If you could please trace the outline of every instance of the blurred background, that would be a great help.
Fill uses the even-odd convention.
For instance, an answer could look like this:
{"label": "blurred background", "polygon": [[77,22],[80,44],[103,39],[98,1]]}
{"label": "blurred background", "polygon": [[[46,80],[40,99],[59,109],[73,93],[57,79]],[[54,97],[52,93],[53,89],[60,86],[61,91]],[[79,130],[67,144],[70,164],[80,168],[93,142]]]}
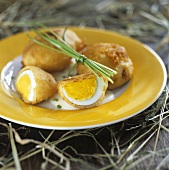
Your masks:
{"label": "blurred background", "polygon": [[[168,115],[159,127],[158,121],[159,115],[163,113],[168,114],[169,103],[168,96],[168,87],[166,86],[165,90],[157,101],[149,108],[141,114],[135,117],[115,125],[95,129],[76,131],[54,131],[38,129],[23,126],[12,123],[14,130],[24,139],[30,138],[28,145],[17,141],[16,146],[20,160],[22,169],[39,169],[43,170],[47,169],[69,169],[69,167],[74,170],[93,170],[98,169],[102,170],[113,169],[159,169],[169,169],[168,159],[169,149],[169,142]],[[32,22],[40,22],[50,27],[55,26],[67,26],[92,27],[114,31],[134,38],[146,44],[157,52],[165,63],[167,70],[169,70],[169,0],[78,0],[0,0],[0,39],[6,38],[15,34],[21,32],[31,29]],[[9,122],[0,118],[0,169],[16,169],[16,167],[11,147],[11,139],[9,135]],[[158,129],[158,134],[150,138],[151,134]],[[41,145],[46,142],[45,148]],[[140,150],[137,149],[142,146]]]}

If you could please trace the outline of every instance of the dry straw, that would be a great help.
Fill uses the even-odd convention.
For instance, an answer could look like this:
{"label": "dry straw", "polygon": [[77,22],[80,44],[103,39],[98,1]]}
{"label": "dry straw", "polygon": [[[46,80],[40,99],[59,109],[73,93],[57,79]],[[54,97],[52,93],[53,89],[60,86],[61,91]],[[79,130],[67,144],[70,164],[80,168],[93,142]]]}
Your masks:
{"label": "dry straw", "polygon": [[[36,162],[39,155],[43,158],[37,169],[60,169],[65,170],[74,167],[74,169],[103,170],[107,170],[111,169],[120,170],[147,169],[161,170],[162,169],[168,169],[169,150],[168,141],[161,140],[163,136],[167,137],[169,134],[169,126],[168,122],[169,118],[169,89],[166,87],[159,99],[150,107],[139,115],[115,125],[93,129],[74,131],[70,130],[65,132],[38,130],[26,127],[24,131],[20,125],[9,127],[7,123],[0,123],[1,128],[0,136],[2,149],[0,155],[6,151],[7,155],[1,155],[0,160],[1,170],[12,169],[22,166],[26,162]],[[136,0],[129,4],[126,0],[116,2],[107,0],[99,3],[95,1],[85,1],[88,5],[82,5],[75,0],[71,3],[62,0],[56,1],[41,1],[38,7],[38,1],[21,1],[9,0],[10,6],[2,11],[2,7],[7,6],[7,1],[2,1],[0,7],[1,12],[0,17],[0,33],[1,37],[5,37],[14,33],[28,29],[32,22],[39,22],[51,26],[62,25],[64,20],[65,25],[93,26],[101,28],[110,29],[128,35],[133,36],[145,43],[148,42],[155,43],[155,49],[160,53],[167,51],[165,54],[168,55],[168,44],[169,29],[168,24],[169,18],[168,14],[169,6],[166,1],[158,1],[165,4],[153,3],[151,0],[143,1]],[[87,149],[91,149],[91,145],[95,147],[94,151],[84,153],[79,147],[70,142],[78,144],[82,143]],[[82,15],[85,13],[83,21],[81,17],[77,17],[79,10]],[[9,154],[12,149],[14,154]],[[65,5],[69,7],[65,11]],[[8,130],[4,132],[2,129],[4,128]],[[86,145],[85,140],[90,141]],[[11,150],[8,150],[11,143]],[[157,42],[157,37],[159,37],[159,42]],[[58,9],[64,8],[63,11]],[[31,167],[36,167],[28,164]],[[31,8],[32,13],[29,12]],[[90,13],[94,10],[94,13]]]}

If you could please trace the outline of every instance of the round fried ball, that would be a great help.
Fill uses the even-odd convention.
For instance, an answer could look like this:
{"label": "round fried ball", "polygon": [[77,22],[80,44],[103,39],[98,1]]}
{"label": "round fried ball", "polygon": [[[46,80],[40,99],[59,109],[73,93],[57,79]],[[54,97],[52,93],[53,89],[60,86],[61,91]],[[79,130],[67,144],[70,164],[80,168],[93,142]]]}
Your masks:
{"label": "round fried ball", "polygon": [[94,73],[89,73],[87,74],[83,74],[75,76],[59,81],[58,86],[58,92],[63,100],[67,102],[69,104],[75,107],[82,109],[87,108],[91,108],[96,106],[101,103],[102,100],[104,99],[106,90],[108,85],[108,80],[101,76],[99,79],[96,75],[92,74]]}
{"label": "round fried ball", "polygon": [[[117,44],[107,43],[94,43],[96,44],[89,45],[83,50],[82,54],[83,54],[88,58],[104,65],[116,71],[117,71],[117,73],[112,79],[114,83],[113,84],[109,82],[108,90],[109,89],[114,89],[118,87],[119,87],[127,82],[131,79],[133,72],[133,64],[126,51],[125,48]],[[91,72],[87,67],[80,63],[79,62],[77,68],[78,74],[82,74]]]}
{"label": "round fried ball", "polygon": [[37,67],[33,66],[26,66],[18,73],[15,84],[17,91],[20,95],[22,99],[25,103],[32,104],[36,104],[48,99],[54,95],[57,91],[57,84],[53,76],[49,73],[48,73],[41,69]]}
{"label": "round fried ball", "polygon": [[[24,47],[22,58],[22,62],[24,66],[36,66],[48,72],[55,72],[63,70],[69,66],[71,62],[71,58],[68,56],[59,52],[55,51],[52,50],[36,43],[37,42],[29,41],[25,48]],[[61,29],[56,29],[55,32],[57,34],[61,37],[64,35],[65,41],[73,48],[76,50],[81,50],[84,46],[83,42],[82,41],[74,32],[70,30],[66,30],[65,35],[64,33],[64,29],[63,29],[59,28]],[[35,39],[52,47],[56,48],[41,37],[37,36]],[[49,34],[51,33],[48,34],[51,36],[53,36]]]}

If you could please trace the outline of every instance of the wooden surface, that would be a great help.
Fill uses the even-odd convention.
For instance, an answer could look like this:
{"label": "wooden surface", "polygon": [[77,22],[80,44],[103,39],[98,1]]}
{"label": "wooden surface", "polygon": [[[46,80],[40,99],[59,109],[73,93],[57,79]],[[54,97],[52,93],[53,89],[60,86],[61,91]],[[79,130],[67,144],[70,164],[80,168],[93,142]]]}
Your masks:
{"label": "wooden surface", "polygon": [[[62,131],[58,130],[54,131],[27,127],[13,123],[12,126],[23,139],[34,139],[28,144],[22,146],[20,142],[15,141],[19,157],[22,158],[24,154],[33,149],[38,150],[36,141],[43,143],[48,136],[52,133],[48,141],[55,143],[55,150],[60,153],[64,151],[63,155],[69,159],[71,169],[75,170],[120,169],[135,169],[139,170],[148,169],[169,169],[169,133],[168,125],[169,121],[167,117],[162,122],[159,118],[167,116],[169,104],[166,88],[158,100],[149,108],[144,112],[132,118],[114,125],[94,129],[75,131]],[[25,30],[29,29],[29,21],[33,20],[42,22],[48,26],[69,25],[96,27],[115,31],[132,37],[146,44],[152,48],[158,53],[165,63],[166,67],[169,68],[169,45],[167,42],[167,29],[158,23],[152,21],[144,17],[143,11],[150,13],[154,16],[158,10],[169,20],[169,1],[146,1],[142,2],[138,1],[128,1],[124,0],[118,1],[84,0],[76,0],[68,1],[64,0],[50,1],[45,0],[41,1],[21,0],[9,0],[7,1],[0,1],[0,38],[4,38]],[[11,145],[8,131],[6,127],[11,123],[0,118],[0,162],[1,168],[5,169],[6,161],[10,158],[13,160]],[[62,169],[51,163],[45,163],[45,159],[42,155],[42,150],[38,153],[20,162],[22,169],[26,170],[45,169]],[[46,148],[47,157],[59,164],[65,166],[65,162],[61,163],[59,158],[53,153]],[[167,43],[160,44],[162,40]],[[11,167],[16,167],[13,163]],[[165,112],[165,116],[161,114]],[[156,114],[157,118],[153,118]]]}

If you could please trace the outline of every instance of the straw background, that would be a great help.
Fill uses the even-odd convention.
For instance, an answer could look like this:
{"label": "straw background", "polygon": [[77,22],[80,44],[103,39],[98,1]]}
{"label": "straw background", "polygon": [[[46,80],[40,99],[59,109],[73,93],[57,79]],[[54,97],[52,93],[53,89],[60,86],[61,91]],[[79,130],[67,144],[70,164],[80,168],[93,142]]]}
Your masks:
{"label": "straw background", "polygon": [[[83,170],[104,170],[113,169],[118,170],[137,169],[135,170],[147,169],[154,170],[169,169],[169,118],[168,120],[169,106],[168,91],[169,83],[166,87],[159,99],[150,107],[141,114],[125,121],[117,124],[105,127],[87,130],[73,131],[56,131],[37,129],[11,123],[0,118],[0,169],[14,169],[33,170],[37,169],[44,170],[64,169]],[[48,26],[70,25],[75,26],[84,26],[106,29],[118,32],[122,34],[130,36],[146,44],[155,50],[163,60],[168,71],[169,69],[169,0],[148,0],[144,1],[136,0],[52,0],[0,0],[0,39],[4,38],[29,29],[32,22],[40,22]],[[26,142],[24,139],[28,139]]]}

